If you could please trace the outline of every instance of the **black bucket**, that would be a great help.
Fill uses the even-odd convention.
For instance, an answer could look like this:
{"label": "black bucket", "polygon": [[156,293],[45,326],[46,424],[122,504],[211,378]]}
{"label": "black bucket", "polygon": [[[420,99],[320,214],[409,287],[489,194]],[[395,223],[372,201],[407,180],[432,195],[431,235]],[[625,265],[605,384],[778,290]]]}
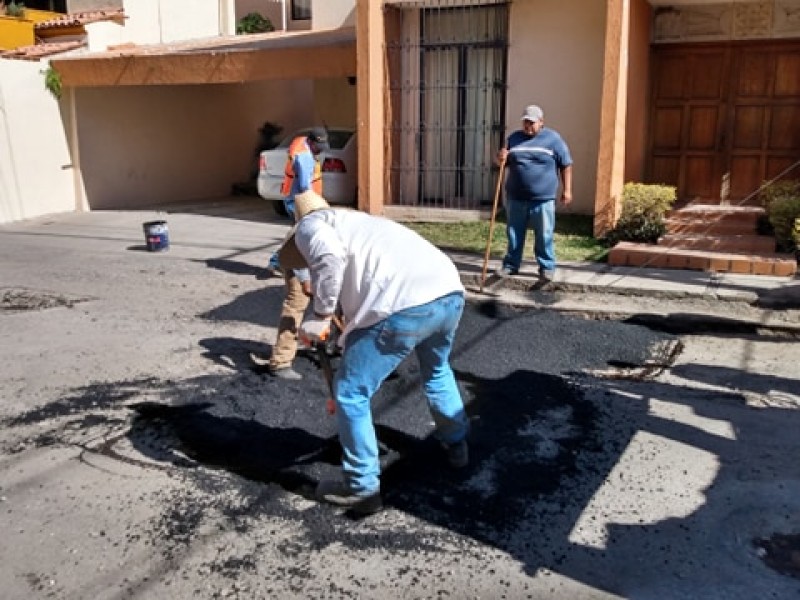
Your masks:
{"label": "black bucket", "polygon": [[153,221],[144,223],[143,226],[146,243],[148,251],[163,251],[169,249],[169,238],[168,229],[166,221]]}

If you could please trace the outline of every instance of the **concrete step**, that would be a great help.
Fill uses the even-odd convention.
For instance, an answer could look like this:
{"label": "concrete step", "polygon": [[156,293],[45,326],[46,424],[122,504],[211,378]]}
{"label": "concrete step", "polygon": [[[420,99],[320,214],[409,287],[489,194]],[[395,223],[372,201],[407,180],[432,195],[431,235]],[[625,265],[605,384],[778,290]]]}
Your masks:
{"label": "concrete step", "polygon": [[668,211],[667,216],[675,216],[696,219],[706,218],[713,219],[721,217],[735,219],[756,219],[765,213],[764,207],[746,206],[739,206],[716,204],[691,204],[684,207]]}
{"label": "concrete step", "polygon": [[769,254],[775,252],[776,243],[774,237],[759,235],[699,235],[670,233],[661,237],[658,241],[659,246],[716,252],[742,253],[753,254]]}
{"label": "concrete step", "polygon": [[714,235],[740,235],[757,234],[759,218],[766,213],[762,207],[747,207],[716,205],[690,205],[686,207],[670,211],[666,214],[666,224],[668,233],[687,235],[693,234]]}
{"label": "concrete step", "polygon": [[784,277],[794,276],[797,272],[797,261],[793,255],[774,253],[755,253],[751,254],[707,251],[668,247],[658,245],[620,242],[609,251],[608,261],[611,266],[621,266],[686,269],[713,272],[723,272]]}
{"label": "concrete step", "polygon": [[757,230],[755,224],[725,220],[721,221],[704,222],[700,221],[695,222],[686,220],[667,218],[665,222],[667,233],[677,235],[699,235],[718,236],[755,235]]}

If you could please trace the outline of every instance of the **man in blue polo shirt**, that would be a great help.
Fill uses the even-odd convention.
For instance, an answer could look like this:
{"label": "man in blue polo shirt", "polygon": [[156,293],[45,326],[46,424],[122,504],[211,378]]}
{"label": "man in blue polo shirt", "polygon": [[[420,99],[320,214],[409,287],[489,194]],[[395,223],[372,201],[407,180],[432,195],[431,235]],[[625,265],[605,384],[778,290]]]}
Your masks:
{"label": "man in blue polo shirt", "polygon": [[532,225],[534,233],[534,254],[538,267],[539,277],[544,281],[552,281],[556,268],[554,241],[555,217],[555,201],[560,189],[560,200],[565,206],[572,202],[572,159],[567,145],[557,132],[544,126],[544,114],[539,106],[531,105],[526,107],[522,117],[522,129],[515,131],[509,136],[506,147],[500,150],[497,157],[498,163],[505,163],[506,178],[505,185],[508,247],[497,275],[508,276],[517,274],[521,264],[528,224]]}

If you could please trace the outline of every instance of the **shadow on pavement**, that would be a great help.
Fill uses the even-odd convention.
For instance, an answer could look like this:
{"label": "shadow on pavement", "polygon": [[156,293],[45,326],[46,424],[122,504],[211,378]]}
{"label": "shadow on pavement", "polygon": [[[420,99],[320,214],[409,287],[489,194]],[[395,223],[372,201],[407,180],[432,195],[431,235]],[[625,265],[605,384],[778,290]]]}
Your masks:
{"label": "shadow on pavement", "polygon": [[268,279],[270,276],[268,269],[265,267],[255,266],[245,262],[223,258],[214,258],[203,261],[207,267],[233,274],[251,276],[261,279]]}
{"label": "shadow on pavement", "polygon": [[244,322],[267,327],[276,327],[284,297],[284,285],[277,286],[266,286],[262,289],[243,293],[227,304],[221,305],[208,312],[198,315],[200,318],[212,321],[221,321]]}
{"label": "shadow on pavement", "polygon": [[[251,501],[251,520],[236,522],[242,536],[265,515],[291,520],[298,527],[297,545],[318,549],[331,545],[416,550],[459,547],[465,536],[516,558],[531,577],[552,570],[600,591],[640,598],[721,598],[786,597],[800,590],[799,582],[769,570],[755,552],[757,541],[800,525],[797,443],[791,448],[773,441],[775,430],[800,431],[799,411],[779,408],[751,409],[739,392],[693,389],[650,381],[602,380],[586,373],[609,364],[645,364],[651,348],[669,336],[621,322],[591,322],[560,315],[495,306],[467,309],[452,357],[472,425],[470,465],[464,470],[450,470],[433,438],[413,359],[401,365],[397,377],[385,383],[373,401],[379,438],[388,449],[382,481],[386,505],[438,526],[422,540],[408,531],[381,528],[373,534],[329,527],[334,508],[314,504],[312,509],[300,510],[285,503],[270,483],[307,498],[317,479],[339,474],[335,419],[325,415],[325,381],[311,360],[297,361],[304,380],[280,383],[245,370],[173,382],[119,382],[125,393],[114,393],[114,386],[86,386],[58,404],[59,410],[40,409],[35,418],[59,416],[78,424],[113,408],[134,411],[127,437],[134,449],[147,459],[171,463],[210,490],[212,475],[200,465],[242,476],[225,482]],[[708,382],[725,375],[710,365],[694,365],[681,375]],[[763,378],[755,387],[786,389],[794,382]],[[36,439],[50,445],[68,428],[61,423],[58,430]],[[203,509],[196,496],[187,498],[194,514]],[[138,390],[152,400],[134,402]],[[628,470],[617,470],[624,456]],[[223,501],[213,492],[213,507]],[[702,417],[688,422],[684,413]],[[360,525],[370,532],[370,518]],[[189,456],[193,465],[175,459]],[[158,538],[155,547],[171,542]]]}

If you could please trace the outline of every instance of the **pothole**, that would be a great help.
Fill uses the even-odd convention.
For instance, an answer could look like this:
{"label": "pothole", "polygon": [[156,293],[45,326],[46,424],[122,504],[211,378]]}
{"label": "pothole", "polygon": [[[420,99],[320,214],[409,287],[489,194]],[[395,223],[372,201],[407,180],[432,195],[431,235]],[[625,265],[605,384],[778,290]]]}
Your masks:
{"label": "pothole", "polygon": [[683,351],[683,343],[677,339],[660,341],[651,346],[649,350],[650,357],[641,364],[632,364],[619,361],[610,361],[605,369],[594,369],[586,371],[592,375],[606,379],[641,381],[652,379],[674,364],[676,357]]}
{"label": "pothole", "polygon": [[22,289],[15,289],[5,289],[0,291],[0,311],[15,312],[44,310],[59,307],[66,307],[70,308],[79,302],[86,301],[86,298],[71,298],[61,294]]}
{"label": "pothole", "polygon": [[800,579],[800,534],[776,534],[767,539],[759,539],[754,541],[758,554],[767,566],[781,574]]}

